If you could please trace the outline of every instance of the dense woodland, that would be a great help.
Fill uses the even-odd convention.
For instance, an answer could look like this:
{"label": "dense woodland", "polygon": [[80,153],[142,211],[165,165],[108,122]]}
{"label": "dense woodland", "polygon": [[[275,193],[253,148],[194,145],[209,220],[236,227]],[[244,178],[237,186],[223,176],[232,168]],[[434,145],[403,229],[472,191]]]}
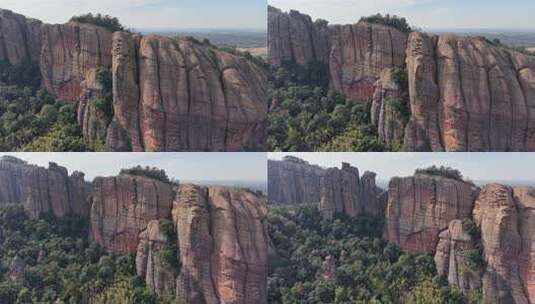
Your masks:
{"label": "dense woodland", "polygon": [[[353,219],[340,215],[331,220],[323,220],[315,204],[296,207],[272,207],[268,218],[269,232],[276,249],[276,255],[270,261],[268,284],[268,302],[289,304],[306,303],[416,303],[424,304],[459,303],[480,303],[481,295],[475,291],[466,297],[459,291],[448,287],[446,278],[437,276],[433,257],[429,255],[418,255],[402,252],[397,245],[381,240],[383,222],[381,218],[363,216]],[[480,252],[473,252],[473,267],[482,267]],[[472,225],[474,235],[478,233],[476,226]]]}
{"label": "dense woodland", "polygon": [[[143,280],[135,275],[135,255],[114,255],[106,253],[103,248],[88,238],[89,225],[87,218],[75,217],[67,217],[60,219],[45,215],[40,220],[30,219],[20,205],[9,205],[0,207],[0,273],[5,274],[0,277],[0,304],[21,303],[156,303],[156,300],[145,286]],[[22,275],[13,270],[12,263],[26,265]]]}
{"label": "dense woodland", "polygon": [[287,62],[280,67],[271,67],[271,88],[269,94],[269,109],[268,146],[270,151],[380,151],[393,150],[380,142],[377,136],[375,128],[371,125],[370,110],[370,103],[354,101],[328,90],[328,69],[325,64],[317,62],[311,62],[305,65],[299,65]]}

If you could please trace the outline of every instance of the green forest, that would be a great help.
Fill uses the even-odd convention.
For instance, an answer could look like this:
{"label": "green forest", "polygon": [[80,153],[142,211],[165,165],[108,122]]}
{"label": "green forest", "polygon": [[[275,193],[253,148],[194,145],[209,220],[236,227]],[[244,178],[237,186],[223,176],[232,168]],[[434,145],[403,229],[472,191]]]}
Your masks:
{"label": "green forest", "polygon": [[[334,303],[338,304],[353,303],[412,303],[427,304],[458,303],[480,303],[481,295],[477,291],[465,296],[459,291],[448,287],[446,278],[437,275],[432,255],[413,255],[401,251],[397,245],[382,240],[383,219],[364,215],[352,219],[338,214],[333,220],[323,220],[316,205],[305,205],[295,207],[271,207],[268,219],[268,229],[276,250],[276,255],[270,259],[268,283],[268,302],[286,304],[309,303]],[[477,251],[473,256],[481,256]]]}
{"label": "green forest", "polygon": [[[114,255],[106,253],[102,247],[89,239],[89,224],[87,219],[74,216],[57,219],[50,215],[42,215],[40,219],[30,219],[27,214],[20,205],[5,205],[0,208],[0,273],[7,274],[0,277],[0,304],[21,303],[156,303],[156,300],[145,286],[143,280],[135,274],[135,255]],[[17,264],[25,265],[23,273],[17,273]]]}

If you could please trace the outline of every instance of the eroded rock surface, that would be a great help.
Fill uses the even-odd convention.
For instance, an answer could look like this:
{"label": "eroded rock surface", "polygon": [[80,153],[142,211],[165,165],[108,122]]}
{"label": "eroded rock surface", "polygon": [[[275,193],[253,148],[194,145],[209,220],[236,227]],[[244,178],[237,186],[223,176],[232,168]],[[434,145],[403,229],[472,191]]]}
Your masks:
{"label": "eroded rock surface", "polygon": [[99,177],[94,180],[91,198],[91,234],[94,240],[111,252],[122,253],[131,253],[136,252],[138,245],[138,236],[145,229],[151,220],[156,220],[170,217],[173,199],[172,185],[146,177],[126,175],[121,175],[116,177]]}
{"label": "eroded rock surface", "polygon": [[193,185],[181,185],[178,189],[173,208],[173,219],[176,225],[182,270],[177,280],[177,299],[187,303],[267,303],[267,272],[268,238],[264,221],[267,213],[266,202],[249,191],[218,187],[207,188]]}
{"label": "eroded rock surface", "polygon": [[469,262],[467,259],[467,253],[472,250],[478,250],[476,244],[477,240],[469,233],[463,225],[462,220],[452,220],[447,229],[440,233],[438,242],[434,258],[438,274],[447,277],[449,286],[459,288],[463,293],[467,293],[473,290],[480,290],[482,285],[480,272],[476,270],[472,270]]}
{"label": "eroded rock surface", "polygon": [[41,51],[41,37],[42,23],[38,20],[27,18],[22,15],[14,13],[8,10],[0,9],[0,60],[8,62],[13,65],[17,65],[26,62],[38,63]]}
{"label": "eroded rock surface", "polygon": [[[402,106],[408,103],[399,85],[394,78],[395,69],[384,69],[374,86],[374,90],[371,108],[371,122],[377,129],[379,138],[383,143],[387,143],[395,147],[403,148],[404,134],[404,129],[407,123],[407,119],[400,110]],[[410,115],[410,109],[407,109],[407,114]]]}
{"label": "eroded rock surface", "polygon": [[535,301],[533,290],[533,269],[531,256],[532,252],[532,231],[533,221],[531,208],[534,204],[533,188],[521,188],[513,189],[507,186],[492,184],[484,187],[475,204],[473,215],[474,220],[480,228],[483,248],[483,256],[487,264],[486,271],[483,276],[483,295],[485,300],[497,303],[530,303]]}
{"label": "eroded rock surface", "polygon": [[[176,254],[174,244],[176,240],[171,237],[174,235],[168,235],[169,231],[164,231],[162,226],[167,224],[166,220],[153,220],[148,223],[147,227],[139,236],[139,242],[136,254],[136,269],[137,275],[144,279],[149,290],[161,297],[171,296],[175,296],[175,280],[178,272],[177,265],[179,265],[179,256],[167,256],[166,254]],[[177,261],[166,260],[171,258]],[[174,229],[171,225],[169,228]]]}
{"label": "eroded rock surface", "polygon": [[67,169],[54,163],[50,163],[48,168],[30,165],[21,160],[9,156],[0,157],[0,204],[19,203],[23,205],[25,209],[32,218],[37,218],[44,213],[50,213],[57,217],[62,217],[66,215],[78,215],[87,216],[89,213],[89,206],[86,201],[86,187],[83,173],[77,172],[68,175]]}
{"label": "eroded rock surface", "polygon": [[291,157],[281,161],[268,160],[268,199],[271,204],[288,204],[311,203],[318,203],[320,200],[320,181],[324,170],[317,166],[312,165],[300,159]]}
{"label": "eroded rock surface", "polygon": [[341,169],[337,168],[330,168],[326,170],[321,180],[321,199],[319,209],[323,216],[327,218],[332,218],[335,213],[342,213],[352,217],[363,214],[374,215],[382,215],[384,211],[384,200],[383,191],[375,185],[375,173],[367,172],[360,179],[358,169],[347,163],[343,163]]}
{"label": "eroded rock surface", "polygon": [[407,34],[391,27],[364,22],[360,22],[353,25],[337,25],[333,27],[332,36],[332,48],[329,61],[330,77],[330,88],[356,101],[365,102],[370,102],[374,93],[374,86],[384,69],[396,67],[402,67],[405,63],[405,50],[407,46]]}
{"label": "eroded rock surface", "polygon": [[385,225],[384,238],[399,245],[404,250],[419,253],[434,253],[437,244],[440,232],[448,227],[449,223],[455,219],[462,219],[470,216],[474,202],[479,189],[472,184],[465,182],[438,176],[417,174],[411,177],[393,177],[389,183],[388,200],[385,217]]}
{"label": "eroded rock surface", "polygon": [[115,33],[113,46],[114,118],[108,132],[107,144],[114,151],[237,151],[245,149],[257,149],[264,146],[266,115],[266,86],[267,76],[261,68],[243,58],[202,45],[188,39],[174,39],[152,35],[144,37],[133,37],[124,33]]}
{"label": "eroded rock surface", "polygon": [[406,131],[405,145],[407,150],[414,151],[530,151],[535,149],[535,59],[531,57],[493,45],[482,38],[464,38],[451,35],[433,36],[418,32],[410,33],[407,52],[407,61],[412,115]]}
{"label": "eroded rock surface", "polygon": [[268,6],[268,50],[270,63],[274,65],[279,65],[285,62],[295,62],[299,64],[305,64],[311,62],[320,62],[327,63],[330,52],[330,30],[326,21],[320,20],[313,22],[310,16],[302,14],[294,9],[287,14],[276,8]]}

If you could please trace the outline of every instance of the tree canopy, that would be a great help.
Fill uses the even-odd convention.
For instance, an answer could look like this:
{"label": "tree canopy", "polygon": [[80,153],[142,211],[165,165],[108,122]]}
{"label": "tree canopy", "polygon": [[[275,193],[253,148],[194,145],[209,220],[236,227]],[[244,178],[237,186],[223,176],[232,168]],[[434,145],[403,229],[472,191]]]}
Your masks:
{"label": "tree canopy", "polygon": [[70,20],[70,22],[75,22],[91,24],[103,27],[113,32],[126,30],[120,22],[118,18],[107,15],[103,15],[99,13],[94,15],[91,13],[87,13],[89,14],[85,14],[77,16],[73,16]]}
{"label": "tree canopy", "polygon": [[139,176],[143,176],[155,179],[167,183],[171,183],[171,181],[167,175],[166,171],[162,169],[160,169],[156,167],[145,166],[145,167],[139,165],[128,169],[121,169],[120,174],[132,175]]}

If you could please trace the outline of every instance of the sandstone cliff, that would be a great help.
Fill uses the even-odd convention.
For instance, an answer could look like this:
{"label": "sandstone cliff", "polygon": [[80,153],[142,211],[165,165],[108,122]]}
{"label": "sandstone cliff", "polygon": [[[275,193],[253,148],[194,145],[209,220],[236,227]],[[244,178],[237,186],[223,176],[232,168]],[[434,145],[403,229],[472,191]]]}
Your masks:
{"label": "sandstone cliff", "polygon": [[78,215],[87,216],[89,212],[89,206],[86,201],[86,187],[84,179],[84,174],[79,172],[74,172],[69,176],[66,168],[59,166],[54,163],[50,163],[48,168],[40,167],[34,165],[30,165],[21,160],[9,156],[5,156],[0,159],[0,204],[19,203],[23,205],[25,209],[32,218],[36,218],[43,213],[50,213],[57,217],[61,217],[65,215]]}
{"label": "sandstone cliff", "polygon": [[533,108],[535,107],[535,59],[531,57],[493,45],[481,38],[463,38],[450,35],[432,36],[416,32],[410,34],[407,52],[407,63],[412,115],[406,130],[406,150],[426,151],[531,151],[535,149]]}
{"label": "sandstone cliff", "polygon": [[138,244],[138,237],[141,232],[146,229],[148,223],[152,220],[156,220],[170,217],[173,198],[172,185],[145,177],[125,175],[115,177],[100,177],[95,179],[93,183],[93,191],[91,197],[91,211],[90,215],[91,225],[91,234],[93,239],[111,252],[124,253],[136,252]]}
{"label": "sandstone cliff", "polygon": [[402,67],[405,63],[405,52],[408,34],[391,27],[364,22],[360,22],[353,25],[335,25],[332,32],[332,46],[329,63],[330,75],[330,88],[337,92],[342,93],[353,100],[363,102],[370,102],[375,90],[375,84],[385,68]]}
{"label": "sandstone cliff", "polygon": [[464,293],[468,293],[472,290],[480,290],[482,285],[481,278],[481,273],[476,269],[473,271],[466,255],[471,251],[478,250],[476,244],[477,240],[468,232],[462,221],[457,219],[450,222],[447,229],[440,233],[435,255],[434,258],[438,274],[447,278],[450,287],[455,287],[459,289]]}
{"label": "sandstone cliff", "polygon": [[335,213],[342,213],[352,217],[363,214],[375,215],[379,216],[383,215],[384,209],[384,201],[383,191],[375,186],[375,174],[367,171],[360,179],[358,169],[349,165],[348,163],[343,163],[341,169],[335,168],[330,168],[326,170],[321,180],[321,197],[319,209],[323,217],[328,218],[332,218]]}
{"label": "sandstone cliff", "polygon": [[113,150],[130,151],[237,151],[246,148],[258,148],[263,145],[265,138],[266,100],[266,75],[263,70],[246,59],[202,45],[189,39],[174,39],[152,35],[143,37],[117,32],[113,40],[113,74],[114,118],[108,130],[107,144]]}
{"label": "sandstone cliff", "polygon": [[285,204],[316,203],[320,202],[320,181],[324,170],[320,167],[309,164],[299,159],[289,158],[279,161],[268,160],[268,199],[271,204]]}
{"label": "sandstone cliff", "polygon": [[[58,99],[79,103],[79,122],[83,129],[84,138],[90,146],[105,142],[108,149],[115,151],[224,151],[263,150],[266,136],[267,74],[264,68],[241,56],[231,54],[186,38],[178,39],[152,35],[144,36],[123,32],[112,32],[96,25],[71,22],[64,24],[43,24],[5,10],[0,10],[0,60],[5,60],[12,64],[32,62],[40,66],[43,87]],[[106,117],[94,109],[93,99],[99,97],[88,93],[94,92],[94,71],[101,67],[112,69],[113,95],[113,117]]]}
{"label": "sandstone cliff", "polygon": [[[139,235],[139,242],[136,254],[136,269],[137,275],[144,279],[149,290],[161,297],[171,296],[175,297],[175,281],[179,270],[177,266],[180,260],[178,256],[169,256],[166,254],[176,254],[174,243],[174,239],[164,231],[162,226],[166,224],[165,220],[153,220],[148,223],[146,230]],[[170,258],[174,261],[166,260]]]}
{"label": "sandstone cliff", "polygon": [[176,225],[182,269],[177,281],[177,298],[187,303],[267,303],[267,276],[268,236],[264,221],[267,213],[266,202],[251,192],[241,190],[217,187],[206,188],[190,185],[180,185],[173,209],[173,219]]}
{"label": "sandstone cliff", "polygon": [[326,21],[320,20],[313,22],[310,16],[302,14],[293,10],[289,13],[285,13],[275,7],[268,6],[268,52],[271,64],[278,65],[285,62],[295,62],[299,64],[305,64],[309,62],[320,62],[327,63],[329,59],[330,49],[330,30]]}
{"label": "sandstone cliff", "polygon": [[438,176],[417,174],[414,176],[401,178],[397,177],[391,179],[388,191],[388,203],[386,209],[384,238],[399,245],[404,250],[420,253],[434,253],[440,232],[448,227],[449,223],[455,219],[463,219],[470,216],[474,202],[479,189],[470,183]]}

